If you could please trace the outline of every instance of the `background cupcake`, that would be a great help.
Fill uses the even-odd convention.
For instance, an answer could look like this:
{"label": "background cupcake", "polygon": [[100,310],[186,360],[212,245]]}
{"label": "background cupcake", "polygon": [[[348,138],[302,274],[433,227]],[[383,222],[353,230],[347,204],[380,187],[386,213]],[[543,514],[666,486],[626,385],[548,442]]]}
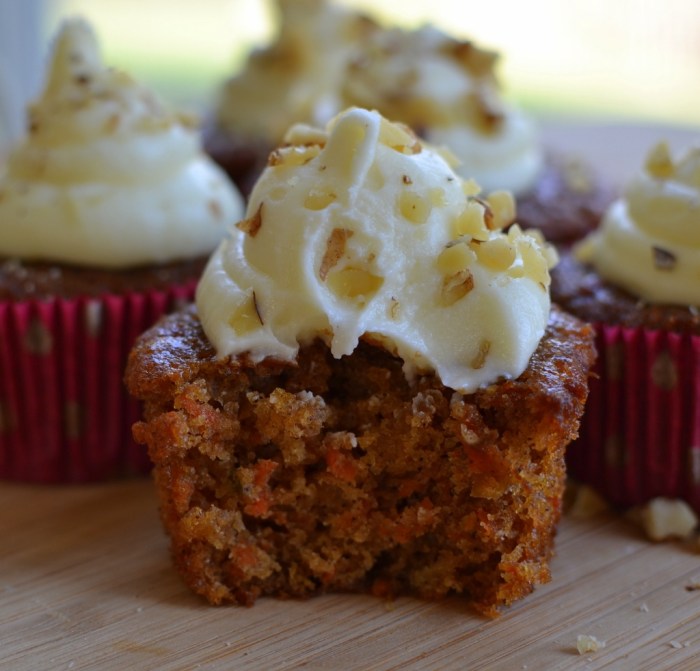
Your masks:
{"label": "background cupcake", "polygon": [[169,112],[157,98],[124,73],[103,66],[95,36],[85,20],[66,20],[56,39],[44,91],[28,112],[27,136],[10,155],[0,179],[0,477],[35,482],[82,481],[144,471],[148,462],[131,440],[129,427],[139,410],[123,391],[122,376],[126,355],[136,335],[175,305],[190,299],[209,252],[242,210],[241,197],[224,175],[201,151],[195,124]]}
{"label": "background cupcake", "polygon": [[222,166],[246,196],[266,164],[268,154],[280,143],[289,126],[294,123],[324,124],[339,111],[338,89],[349,55],[377,26],[368,18],[325,0],[276,0],[278,19],[277,34],[269,46],[252,51],[241,72],[224,83],[204,130],[204,145],[209,154]]}
{"label": "background cupcake", "polygon": [[433,27],[425,26],[415,30],[388,29],[374,31],[356,51],[342,80],[342,101],[344,105],[356,105],[378,110],[387,117],[408,124],[431,143],[447,147],[461,163],[455,169],[464,178],[473,178],[484,190],[507,189],[517,197],[518,221],[524,228],[540,228],[548,240],[558,244],[567,244],[582,237],[597,225],[604,209],[612,199],[613,191],[585,164],[546,152],[533,119],[505,100],[496,76],[497,53],[483,49],[473,42],[457,40]]}
{"label": "background cupcake", "polygon": [[583,162],[545,151],[533,119],[505,101],[495,73],[498,55],[469,41],[458,40],[431,26],[408,30],[383,26],[362,15],[323,0],[279,1],[279,32],[269,47],[253,52],[240,73],[225,84],[205,133],[205,147],[247,194],[263,168],[268,152],[280,143],[287,126],[298,122],[322,124],[339,111],[352,106],[378,110],[387,118],[407,124],[431,143],[447,147],[462,163],[456,170],[464,177],[475,179],[485,190],[508,189],[518,199],[518,220],[524,228],[539,227],[548,239],[558,244],[568,244],[595,228],[614,191]]}
{"label": "background cupcake", "polygon": [[610,207],[599,230],[579,244],[573,253],[564,254],[553,274],[552,295],[565,309],[595,324],[599,357],[580,436],[568,453],[571,476],[598,489],[614,504],[625,507],[643,503],[655,497],[682,498],[700,512],[700,172],[700,149],[691,149],[676,162],[663,142],[650,152],[643,170],[627,184],[623,196]]}

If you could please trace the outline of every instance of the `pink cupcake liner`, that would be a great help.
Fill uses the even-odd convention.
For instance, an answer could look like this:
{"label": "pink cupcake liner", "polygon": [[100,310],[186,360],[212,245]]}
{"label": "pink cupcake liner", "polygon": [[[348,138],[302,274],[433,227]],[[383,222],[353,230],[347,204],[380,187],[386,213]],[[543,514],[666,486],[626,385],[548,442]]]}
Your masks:
{"label": "pink cupcake liner", "polygon": [[598,359],[593,371],[589,396],[578,439],[571,444],[567,456],[568,472],[575,480],[592,486],[616,506],[625,507],[637,505],[659,496],[684,499],[700,514],[700,336],[596,324]]}
{"label": "pink cupcake liner", "polygon": [[149,473],[150,463],[144,448],[133,441],[130,427],[140,418],[140,405],[128,397],[123,380],[127,356],[137,336],[166,313],[192,300],[196,281],[167,290],[87,298],[16,302],[0,301],[0,479],[37,483],[73,483],[97,481]]}

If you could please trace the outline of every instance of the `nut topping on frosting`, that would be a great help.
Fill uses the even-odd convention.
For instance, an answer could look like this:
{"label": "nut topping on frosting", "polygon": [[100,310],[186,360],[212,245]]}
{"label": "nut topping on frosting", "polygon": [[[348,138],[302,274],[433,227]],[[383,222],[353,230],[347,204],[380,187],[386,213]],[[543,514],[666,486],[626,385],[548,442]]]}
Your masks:
{"label": "nut topping on frosting", "polygon": [[[247,220],[260,219],[252,236],[250,222],[235,228],[213,255],[198,287],[197,306],[205,331],[221,356],[246,353],[256,361],[270,356],[286,360],[295,358],[299,345],[320,337],[328,343],[335,358],[352,353],[362,337],[402,358],[406,374],[435,371],[444,384],[466,394],[500,379],[520,376],[543,334],[549,316],[549,271],[557,256],[537,232],[523,232],[517,224],[502,232],[515,216],[511,195],[500,192],[481,199],[473,182],[463,182],[435,149],[419,140],[407,127],[386,121],[379,113],[351,107],[330,122],[325,132],[302,125],[293,127],[251,194]],[[302,163],[297,158],[315,146]]]}
{"label": "nut topping on frosting", "polygon": [[241,197],[219,169],[201,152],[195,124],[182,116],[173,114],[151,93],[125,73],[103,66],[95,34],[83,19],[66,20],[56,39],[45,88],[40,98],[28,109],[28,135],[9,157],[6,174],[0,176],[0,190],[5,195],[0,203],[0,256],[118,268],[172,261],[209,254],[223,236],[226,226],[240,218],[243,206]]}
{"label": "nut topping on frosting", "polygon": [[609,208],[599,229],[577,246],[576,253],[580,260],[591,264],[602,277],[646,301],[653,303],[700,306],[700,147],[691,148],[678,161],[674,161],[666,143],[659,143],[649,153],[643,169],[627,186],[622,197]]}

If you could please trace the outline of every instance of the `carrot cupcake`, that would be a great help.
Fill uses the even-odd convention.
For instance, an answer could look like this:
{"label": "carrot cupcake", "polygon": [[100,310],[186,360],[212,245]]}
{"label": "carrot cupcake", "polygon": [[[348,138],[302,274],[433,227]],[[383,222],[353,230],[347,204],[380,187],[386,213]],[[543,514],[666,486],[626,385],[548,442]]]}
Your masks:
{"label": "carrot cupcake", "polygon": [[596,226],[613,193],[588,167],[577,161],[545,151],[534,120],[505,100],[495,72],[499,54],[480,47],[471,41],[456,40],[430,25],[414,30],[389,29],[374,31],[356,51],[342,80],[342,100],[344,105],[356,105],[380,111],[386,117],[408,124],[431,143],[447,147],[461,162],[455,170],[465,178],[473,178],[484,190],[507,189],[515,195],[518,203],[518,222],[525,228],[539,228],[548,240],[558,245],[567,244],[582,237]]}
{"label": "carrot cupcake", "polygon": [[131,393],[144,402],[144,420],[133,427],[136,438],[148,446],[174,562],[188,585],[212,603],[252,604],[259,595],[304,597],[323,591],[368,591],[380,595],[414,594],[427,599],[459,593],[490,615],[549,579],[549,564],[564,482],[564,448],[575,435],[587,392],[587,376],[594,354],[590,327],[550,306],[548,269],[556,255],[537,233],[525,233],[512,223],[513,200],[505,191],[479,198],[475,183],[462,181],[442,156],[407,129],[365,109],[353,108],[338,115],[324,131],[301,125],[291,129],[252,192],[246,217],[214,253],[198,287],[196,306],[168,317],[140,337],[130,357],[125,378]]}
{"label": "carrot cupcake", "polygon": [[614,504],[626,508],[658,497],[681,498],[700,512],[700,245],[700,149],[694,148],[675,161],[664,142],[651,150],[643,170],[629,182],[622,197],[610,207],[599,229],[564,256],[553,277],[552,295],[564,308],[595,325],[600,356],[580,437],[568,452],[571,476],[598,489]]}
{"label": "carrot cupcake", "polygon": [[159,100],[124,73],[104,67],[93,31],[83,19],[70,19],[63,24],[56,39],[44,91],[29,109],[28,135],[12,152],[0,177],[0,478],[35,482],[76,482],[146,471],[148,463],[130,437],[130,427],[140,410],[124,391],[122,379],[126,356],[136,336],[165,312],[193,298],[195,285],[209,254],[222,238],[226,225],[240,218],[243,200],[220,169],[200,151],[196,126],[167,111]]}

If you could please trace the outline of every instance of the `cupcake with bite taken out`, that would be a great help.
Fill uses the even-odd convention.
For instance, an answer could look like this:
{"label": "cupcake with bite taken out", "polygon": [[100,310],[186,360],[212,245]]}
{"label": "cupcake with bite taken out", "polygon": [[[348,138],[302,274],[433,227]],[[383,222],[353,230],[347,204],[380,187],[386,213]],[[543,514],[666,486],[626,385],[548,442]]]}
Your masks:
{"label": "cupcake with bite taken out", "polygon": [[66,20],[58,32],[42,95],[29,107],[27,135],[12,151],[0,176],[0,478],[32,482],[78,482],[145,472],[149,464],[131,438],[130,427],[140,410],[124,391],[122,380],[126,356],[136,336],[164,313],[193,298],[196,283],[210,253],[223,236],[226,226],[240,217],[243,200],[221,170],[201,151],[196,125],[167,110],[155,96],[123,72],[104,67],[93,30],[83,19]]}
{"label": "cupcake with bite taken out", "polygon": [[658,497],[683,499],[700,513],[700,148],[693,148],[675,160],[664,142],[650,151],[644,168],[629,181],[621,198],[610,207],[599,230],[563,256],[553,276],[552,295],[565,309],[595,325],[600,356],[591,385],[590,397],[580,436],[568,452],[571,476],[596,488],[618,507],[630,507]]}
{"label": "cupcake with bite taken out", "polygon": [[594,357],[591,328],[549,304],[549,269],[557,256],[537,232],[525,232],[513,224],[513,198],[504,191],[481,196],[474,182],[461,179],[445,158],[402,125],[391,123],[376,112],[353,107],[340,114],[323,130],[303,125],[292,127],[255,185],[245,217],[214,252],[198,287],[195,306],[167,317],[139,338],[129,358],[125,380],[131,393],[144,403],[144,419],[133,427],[137,440],[147,445],[175,565],[188,585],[212,603],[252,604],[258,596],[304,597],[324,591],[366,591],[383,596],[410,594],[430,599],[457,593],[491,616],[547,579],[564,483],[564,448],[575,435],[587,393],[588,371]]}

